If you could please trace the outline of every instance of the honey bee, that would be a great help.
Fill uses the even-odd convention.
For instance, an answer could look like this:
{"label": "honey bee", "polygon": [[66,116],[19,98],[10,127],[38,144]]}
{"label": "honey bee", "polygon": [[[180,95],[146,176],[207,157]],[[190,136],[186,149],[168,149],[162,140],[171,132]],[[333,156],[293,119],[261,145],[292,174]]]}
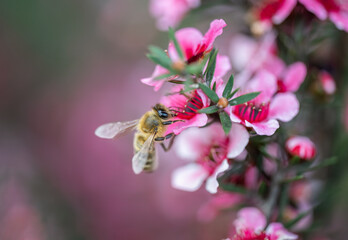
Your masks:
{"label": "honey bee", "polygon": [[133,130],[136,130],[133,143],[134,151],[134,155],[132,159],[132,167],[135,174],[138,174],[142,172],[151,172],[157,169],[158,163],[155,146],[155,142],[161,142],[161,146],[167,151],[172,145],[173,141],[171,141],[168,147],[164,147],[163,141],[174,137],[174,133],[165,134],[168,125],[183,120],[169,120],[177,115],[162,104],[156,104],[152,109],[144,114],[140,119],[131,121],[109,123],[99,126],[95,131],[95,133],[98,137],[106,139],[114,139]]}

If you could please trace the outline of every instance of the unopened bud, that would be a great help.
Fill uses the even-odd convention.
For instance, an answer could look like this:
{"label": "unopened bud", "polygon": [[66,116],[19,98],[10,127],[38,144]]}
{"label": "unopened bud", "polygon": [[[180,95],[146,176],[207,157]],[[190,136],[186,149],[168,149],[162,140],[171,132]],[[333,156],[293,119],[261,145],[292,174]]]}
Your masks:
{"label": "unopened bud", "polygon": [[228,100],[226,98],[222,97],[221,97],[218,102],[217,105],[218,108],[223,109],[227,107],[228,105]]}
{"label": "unopened bud", "polygon": [[180,60],[178,60],[172,64],[172,68],[177,71],[179,72],[183,72],[183,69],[184,71],[186,65],[184,61]]}
{"label": "unopened bud", "polygon": [[286,149],[290,155],[299,157],[301,159],[309,161],[313,159],[316,154],[316,148],[314,144],[309,138],[301,136],[295,136],[288,139],[285,144]]}

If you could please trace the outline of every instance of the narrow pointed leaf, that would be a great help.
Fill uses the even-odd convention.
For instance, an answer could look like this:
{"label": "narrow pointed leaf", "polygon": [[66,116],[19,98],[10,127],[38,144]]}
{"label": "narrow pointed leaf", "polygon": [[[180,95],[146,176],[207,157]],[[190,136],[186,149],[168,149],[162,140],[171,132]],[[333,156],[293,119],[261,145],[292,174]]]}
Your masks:
{"label": "narrow pointed leaf", "polygon": [[250,93],[247,94],[243,95],[242,95],[233,99],[229,101],[229,105],[233,106],[236,105],[242,104],[251,100],[258,96],[261,93],[259,92],[254,92]]}
{"label": "narrow pointed leaf", "polygon": [[285,228],[289,229],[296,225],[298,222],[312,212],[310,211],[305,211],[307,212],[303,212],[299,214],[298,215],[297,217],[284,224]]}
{"label": "narrow pointed leaf", "polygon": [[238,88],[236,89],[231,93],[228,95],[227,99],[231,99],[240,89],[241,88]]}
{"label": "narrow pointed leaf", "polygon": [[217,103],[219,100],[219,98],[217,94],[209,87],[204,84],[200,83],[199,84],[199,88],[215,103]]}
{"label": "narrow pointed leaf", "polygon": [[228,99],[229,94],[230,94],[234,84],[234,78],[233,74],[232,74],[229,79],[227,83],[223,92],[223,97],[227,98]]}
{"label": "narrow pointed leaf", "polygon": [[215,106],[212,106],[205,108],[199,110],[198,112],[200,113],[204,113],[209,114],[216,113],[219,109],[218,107],[214,105]]}
{"label": "narrow pointed leaf", "polygon": [[181,60],[182,59],[183,61],[184,57],[184,56],[181,48],[175,36],[175,33],[173,29],[171,28],[170,27],[168,31],[169,37],[169,39],[174,42],[173,43],[178,54]]}
{"label": "narrow pointed leaf", "polygon": [[215,93],[216,91],[216,80],[213,85],[212,91],[213,90]]}
{"label": "narrow pointed leaf", "polygon": [[247,193],[247,189],[246,189],[243,187],[232,184],[220,183],[219,186],[222,190],[230,192],[234,192],[243,194]]}
{"label": "narrow pointed leaf", "polygon": [[165,73],[167,74],[163,74],[158,76],[153,79],[155,80],[161,80],[166,78],[173,77],[173,74],[171,73]]}
{"label": "narrow pointed leaf", "polygon": [[205,72],[206,80],[207,85],[210,86],[214,75],[216,64],[217,50],[213,49],[210,54],[208,65]]}
{"label": "narrow pointed leaf", "polygon": [[148,58],[157,64],[161,65],[163,67],[172,71],[172,66],[171,68],[172,63],[171,59],[168,57],[164,50],[154,46],[150,46],[149,48],[150,54],[147,55]]}
{"label": "narrow pointed leaf", "polygon": [[226,135],[228,135],[231,129],[232,125],[231,119],[230,119],[229,115],[225,112],[224,111],[219,113],[220,120],[224,131]]}

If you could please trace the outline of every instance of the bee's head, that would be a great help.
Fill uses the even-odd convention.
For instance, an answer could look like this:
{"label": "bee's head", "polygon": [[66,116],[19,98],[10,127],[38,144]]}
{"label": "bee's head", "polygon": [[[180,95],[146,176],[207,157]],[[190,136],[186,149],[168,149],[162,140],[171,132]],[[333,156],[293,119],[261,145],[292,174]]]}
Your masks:
{"label": "bee's head", "polygon": [[156,111],[158,115],[161,119],[166,120],[170,118],[171,116],[171,115],[168,110],[164,105],[160,104],[156,104],[153,108],[154,111]]}

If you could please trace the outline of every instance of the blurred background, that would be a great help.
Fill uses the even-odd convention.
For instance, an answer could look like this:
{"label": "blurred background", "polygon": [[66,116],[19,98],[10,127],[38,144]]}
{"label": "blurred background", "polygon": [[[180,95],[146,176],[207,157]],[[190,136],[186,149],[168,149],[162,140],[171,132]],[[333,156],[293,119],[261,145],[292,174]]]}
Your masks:
{"label": "blurred background", "polygon": [[[160,170],[152,174],[134,175],[131,168],[132,146],[132,136],[126,136],[115,141],[105,141],[94,136],[95,127],[107,122],[132,120],[139,117],[159,100],[161,93],[154,93],[151,88],[140,83],[140,79],[151,75],[154,65],[146,59],[147,45],[154,44],[166,48],[167,36],[156,29],[154,20],[150,17],[147,1],[127,0],[105,0],[101,1],[87,0],[33,0],[25,1],[1,0],[0,5],[0,204],[0,240],[61,240],[170,239],[221,239],[226,236],[232,218],[230,214],[223,214],[215,221],[207,223],[197,221],[197,211],[211,197],[203,189],[195,194],[174,190],[170,185],[170,175],[173,169],[184,163],[177,159],[173,151],[164,155],[160,149]],[[222,53],[228,54],[228,40],[242,17],[238,11],[227,12],[225,8],[220,11],[219,18],[224,18],[229,25],[224,34],[225,38],[218,39],[216,43]],[[210,20],[218,16],[208,13],[204,19],[190,24],[204,31],[208,29]],[[345,134],[341,143],[340,150],[348,142]],[[338,214],[337,221],[341,222],[345,217]],[[341,157],[347,157],[346,151],[340,151]],[[339,189],[345,189],[346,185],[344,180]]]}

